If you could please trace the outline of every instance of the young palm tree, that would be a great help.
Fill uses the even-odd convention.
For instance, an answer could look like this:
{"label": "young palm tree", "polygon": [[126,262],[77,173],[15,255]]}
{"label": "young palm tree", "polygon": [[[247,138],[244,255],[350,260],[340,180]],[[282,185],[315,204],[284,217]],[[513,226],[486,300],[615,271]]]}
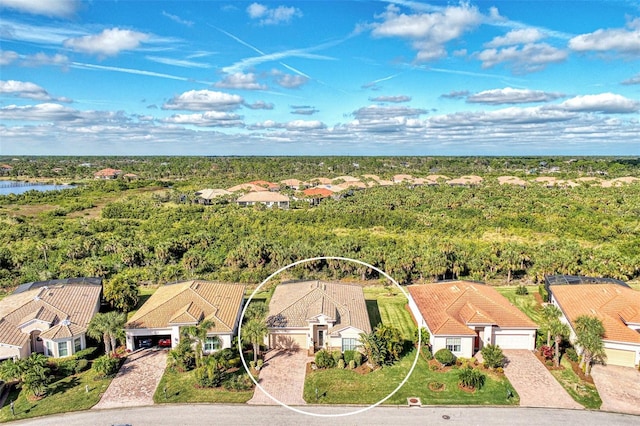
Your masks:
{"label": "young palm tree", "polygon": [[104,343],[105,350],[105,354],[110,354],[112,350],[111,347],[111,341],[109,333],[109,321],[105,314],[101,313],[97,313],[90,321],[87,330],[87,334],[88,336]]}
{"label": "young palm tree", "polygon": [[207,335],[208,330],[215,326],[214,322],[210,320],[205,320],[197,325],[193,326],[184,327],[182,331],[183,335],[188,338],[193,340],[195,348],[195,357],[196,367],[200,367],[202,361],[204,345]]}
{"label": "young palm tree", "polygon": [[559,367],[560,363],[560,349],[559,347],[562,342],[563,338],[568,337],[570,332],[568,325],[562,322],[557,318],[549,324],[549,331],[554,337],[554,363],[555,367]]}
{"label": "young palm tree", "polygon": [[548,304],[543,307],[542,311],[543,323],[547,331],[547,346],[551,346],[551,338],[552,334],[551,327],[551,323],[557,320],[561,313],[560,309],[556,306],[552,304]]}
{"label": "young palm tree", "polygon": [[122,341],[124,338],[124,326],[126,322],[126,314],[121,312],[112,311],[105,314],[108,333],[112,350],[115,351],[118,341]]}
{"label": "young palm tree", "polygon": [[584,369],[586,377],[590,375],[591,365],[596,360],[606,358],[602,339],[605,332],[604,327],[600,319],[594,316],[582,315],[575,319],[576,344],[582,348],[582,354],[581,367]]}

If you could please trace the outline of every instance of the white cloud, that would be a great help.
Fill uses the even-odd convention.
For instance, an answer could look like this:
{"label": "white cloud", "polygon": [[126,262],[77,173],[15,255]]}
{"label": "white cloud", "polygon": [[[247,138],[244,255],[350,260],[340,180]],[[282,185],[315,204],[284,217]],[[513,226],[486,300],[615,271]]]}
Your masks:
{"label": "white cloud", "polygon": [[218,88],[249,90],[266,90],[267,86],[258,82],[257,77],[254,73],[249,73],[237,72],[226,76],[222,81],[216,82],[214,86]]}
{"label": "white cloud", "polygon": [[66,69],[69,64],[69,59],[66,55],[58,54],[48,55],[43,52],[40,52],[33,55],[29,55],[25,57],[21,63],[22,66],[32,67],[47,66],[59,66]]}
{"label": "white cloud", "polygon": [[496,89],[484,91],[471,95],[467,97],[467,102],[472,103],[478,103],[494,105],[507,104],[513,104],[537,102],[548,102],[565,96],[564,94],[552,92],[547,92],[524,89],[515,89],[508,87],[501,89]]}
{"label": "white cloud", "polygon": [[640,54],[640,18],[636,18],[628,23],[628,29],[600,29],[594,32],[577,36],[573,38],[569,41],[569,48],[575,51],[582,52],[592,51],[601,52],[617,52],[628,55],[636,55]]}
{"label": "white cloud", "polygon": [[607,114],[626,113],[634,113],[640,111],[640,102],[629,99],[621,95],[610,93],[601,93],[603,94],[576,96],[561,103],[559,107],[568,111],[583,112],[599,112]]}
{"label": "white cloud", "polygon": [[417,51],[416,60],[420,62],[430,61],[447,56],[445,48],[446,43],[459,38],[465,33],[473,29],[482,22],[482,16],[476,7],[463,2],[458,6],[449,6],[440,10],[430,13],[405,14],[400,12],[398,7],[394,5],[389,5],[384,13],[378,16],[382,21],[371,25],[372,29],[371,34],[375,37],[398,37],[412,40],[412,46]]}
{"label": "white cloud", "polygon": [[485,46],[491,48],[521,44],[535,43],[543,38],[543,34],[538,30],[534,28],[528,28],[524,29],[512,30],[505,35],[496,37],[491,41],[485,44]]}
{"label": "white cloud", "polygon": [[75,38],[71,38],[64,41],[64,46],[75,51],[102,56],[114,56],[125,50],[133,50],[137,48],[141,42],[147,41],[151,35],[135,31],[116,28],[102,30],[102,33],[95,35],[89,35]]}
{"label": "white cloud", "polygon": [[310,78],[300,75],[296,75],[279,73],[275,80],[278,85],[285,88],[292,89],[298,88],[302,86],[308,82]]}
{"label": "white cloud", "polygon": [[532,124],[547,124],[559,121],[567,121],[578,117],[576,114],[569,111],[540,107],[530,107],[526,108],[518,107],[510,107],[492,111],[460,112],[432,117],[427,120],[430,127],[463,127],[490,126],[498,124],[517,124],[521,125]]}
{"label": "white cloud", "polygon": [[412,97],[405,95],[399,95],[395,96],[379,96],[371,98],[369,98],[370,101],[375,102],[401,103],[411,101]]}
{"label": "white cloud", "polygon": [[271,120],[267,120],[262,122],[256,123],[250,126],[250,129],[255,130],[278,129],[285,129],[289,131],[304,131],[317,130],[326,128],[326,125],[320,121],[316,120],[294,120],[289,122],[283,123],[278,122]]}
{"label": "white cloud", "polygon": [[19,58],[19,56],[16,52],[12,51],[9,51],[4,50],[0,51],[0,66],[5,66],[10,64]]}
{"label": "white cloud", "polygon": [[482,63],[482,68],[490,68],[499,64],[504,63],[508,64],[515,73],[533,72],[543,70],[548,64],[562,62],[566,59],[568,55],[566,51],[556,48],[545,43],[531,43],[521,47],[517,46],[512,46],[499,49],[488,49],[476,54],[476,56]]}
{"label": "white cloud", "polygon": [[193,21],[185,20],[176,15],[171,14],[165,11],[162,11],[162,15],[177,23],[190,27],[193,26],[194,22]]}
{"label": "white cloud", "polygon": [[245,102],[244,106],[250,109],[255,110],[272,110],[275,106],[271,103],[270,103],[263,101],[257,101],[255,102],[250,104]]}
{"label": "white cloud", "polygon": [[388,106],[370,105],[372,106],[362,107],[352,113],[354,117],[359,120],[375,120],[402,117],[414,117],[414,118],[427,113],[427,111],[423,109],[419,109],[402,106]]}
{"label": "white cloud", "polygon": [[0,119],[5,120],[30,121],[40,121],[57,123],[62,122],[72,125],[90,126],[99,123],[105,124],[114,123],[123,123],[129,120],[121,112],[99,111],[80,111],[54,103],[42,103],[42,104],[22,106],[13,105],[9,105],[0,109]]}
{"label": "white cloud", "polygon": [[636,75],[623,81],[622,84],[625,85],[629,85],[640,84],[640,74],[638,74]]}
{"label": "white cloud", "polygon": [[238,95],[233,95],[221,92],[206,90],[191,90],[174,97],[162,106],[162,109],[169,110],[207,111],[230,111],[238,108],[244,104],[244,99]]}
{"label": "white cloud", "polygon": [[43,88],[35,83],[12,80],[8,80],[6,81],[0,81],[0,95],[8,95],[28,99],[43,101],[72,102],[67,98],[54,98]]}
{"label": "white cloud", "polygon": [[298,18],[303,16],[302,11],[299,9],[294,7],[280,6],[273,8],[269,8],[268,6],[258,3],[253,3],[247,7],[247,13],[250,18],[259,20],[259,25],[277,25],[290,23],[293,18]]}
{"label": "white cloud", "polygon": [[58,17],[67,17],[75,13],[80,3],[78,0],[0,0],[0,8],[8,8],[31,14]]}
{"label": "white cloud", "polygon": [[193,114],[176,114],[162,120],[165,123],[187,125],[193,125],[201,127],[243,127],[244,123],[241,116],[231,113],[216,111],[206,111],[208,112]]}

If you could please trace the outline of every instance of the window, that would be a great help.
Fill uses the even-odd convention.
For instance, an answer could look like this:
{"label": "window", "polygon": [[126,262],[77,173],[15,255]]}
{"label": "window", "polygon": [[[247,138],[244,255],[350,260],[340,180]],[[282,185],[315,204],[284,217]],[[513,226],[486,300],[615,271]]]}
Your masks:
{"label": "window", "polygon": [[207,336],[205,340],[204,346],[204,350],[207,352],[214,351],[220,349],[220,339],[216,336]]}
{"label": "window", "polygon": [[74,353],[81,351],[82,347],[81,342],[81,338],[76,338],[74,341]]}
{"label": "window", "polygon": [[453,352],[453,353],[462,351],[461,350],[461,338],[447,338],[446,341],[446,348]]}
{"label": "window", "polygon": [[52,342],[46,339],[45,344],[47,351],[46,355],[49,356],[53,356],[53,351]]}
{"label": "window", "polygon": [[68,352],[68,346],[67,341],[63,341],[65,342],[58,342],[58,356],[61,357],[65,357],[69,355]]}
{"label": "window", "polygon": [[347,350],[356,350],[359,345],[358,339],[354,338],[343,338],[342,341],[342,350],[343,352]]}

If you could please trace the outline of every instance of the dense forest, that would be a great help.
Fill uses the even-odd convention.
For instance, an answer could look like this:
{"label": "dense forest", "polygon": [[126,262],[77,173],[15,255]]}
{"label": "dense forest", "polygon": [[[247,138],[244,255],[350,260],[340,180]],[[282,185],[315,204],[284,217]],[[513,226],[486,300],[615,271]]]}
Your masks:
{"label": "dense forest", "polygon": [[[154,284],[192,278],[258,283],[279,268],[297,260],[321,256],[353,257],[382,269],[401,283],[463,278],[493,282],[519,280],[539,283],[547,273],[579,274],[632,280],[640,276],[640,183],[611,188],[585,183],[573,188],[550,188],[537,183],[525,186],[503,185],[488,177],[508,174],[529,178],[550,172],[565,179],[586,176],[640,176],[639,158],[399,158],[364,157],[207,158],[174,157],[170,158],[36,158],[0,159],[12,167],[3,178],[48,180],[76,184],[74,189],[0,196],[0,286],[8,290],[23,282],[78,276],[101,276],[115,285]],[[486,178],[481,185],[468,187],[443,185],[423,186],[398,185],[351,191],[339,199],[326,199],[313,208],[305,201],[296,201],[289,210],[268,209],[261,206],[244,208],[222,201],[208,206],[191,203],[195,189],[225,187],[255,179],[278,181],[289,178],[308,179],[321,176],[360,175],[369,173],[387,177],[401,172],[423,177],[432,172],[450,175],[477,174]],[[352,278],[362,280],[379,279],[375,271],[354,263],[319,261],[302,264],[288,272],[295,277]],[[138,175],[138,179],[95,180],[92,173],[102,167],[115,167]]]}

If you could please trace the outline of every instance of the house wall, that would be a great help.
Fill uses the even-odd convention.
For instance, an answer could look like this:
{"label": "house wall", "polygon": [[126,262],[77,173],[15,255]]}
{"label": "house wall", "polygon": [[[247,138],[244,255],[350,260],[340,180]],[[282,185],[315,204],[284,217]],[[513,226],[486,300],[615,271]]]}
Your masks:
{"label": "house wall", "polygon": [[493,328],[493,344],[498,344],[503,349],[523,349],[534,350],[536,341],[536,330],[516,329],[507,329]]}
{"label": "house wall", "polygon": [[270,349],[279,348],[287,348],[294,349],[292,348],[307,349],[311,347],[313,343],[311,338],[309,328],[303,328],[270,329],[266,341],[267,345]]}
{"label": "house wall", "polygon": [[640,365],[640,344],[634,344],[618,342],[605,341],[603,341],[603,345],[605,349],[615,349],[635,352],[635,365]]}
{"label": "house wall", "polygon": [[28,350],[28,342],[25,347],[21,348],[14,346],[4,345],[0,345],[0,360],[16,358],[24,358],[29,355]]}
{"label": "house wall", "polygon": [[175,347],[179,342],[180,338],[179,329],[178,325],[173,327],[150,329],[145,328],[141,329],[125,329],[126,339],[126,345],[127,349],[132,351],[135,350],[135,337],[152,336],[171,335],[171,348]]}
{"label": "house wall", "polygon": [[432,350],[434,354],[439,350],[446,347],[446,342],[447,338],[461,338],[461,351],[452,353],[457,357],[462,357],[469,358],[473,356],[474,336],[432,336]]}

